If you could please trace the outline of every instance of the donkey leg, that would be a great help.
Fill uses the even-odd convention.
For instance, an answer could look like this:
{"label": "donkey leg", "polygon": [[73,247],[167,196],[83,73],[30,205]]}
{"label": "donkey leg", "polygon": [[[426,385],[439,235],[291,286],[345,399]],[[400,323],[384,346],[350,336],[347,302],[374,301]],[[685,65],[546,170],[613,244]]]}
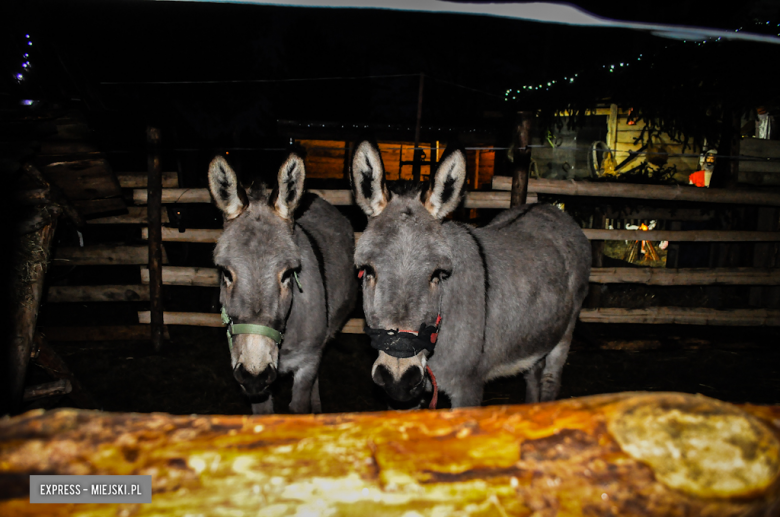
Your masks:
{"label": "donkey leg", "polygon": [[573,334],[574,323],[573,321],[569,328],[561,340],[548,354],[545,358],[541,384],[541,401],[550,401],[555,400],[560,389],[562,370],[567,358]]}
{"label": "donkey leg", "polygon": [[450,399],[452,408],[463,407],[476,407],[480,406],[482,402],[484,386],[482,381],[469,383],[467,382],[462,383],[456,390],[451,390],[446,392]]}
{"label": "donkey leg", "polygon": [[266,401],[251,404],[252,409],[252,413],[256,415],[261,415],[274,414],[273,399],[270,393]]}
{"label": "donkey leg", "polygon": [[318,373],[312,386],[311,397],[311,413],[320,413],[322,412],[320,396],[319,385],[319,378]]}
{"label": "donkey leg", "polygon": [[540,391],[542,379],[542,371],[545,365],[545,358],[541,359],[528,370],[523,373],[526,385],[525,403],[529,404],[534,403],[538,403],[540,400]]}
{"label": "donkey leg", "polygon": [[304,365],[295,370],[293,376],[292,399],[289,408],[292,413],[303,414],[312,412],[312,389],[317,377],[319,364],[312,365]]}

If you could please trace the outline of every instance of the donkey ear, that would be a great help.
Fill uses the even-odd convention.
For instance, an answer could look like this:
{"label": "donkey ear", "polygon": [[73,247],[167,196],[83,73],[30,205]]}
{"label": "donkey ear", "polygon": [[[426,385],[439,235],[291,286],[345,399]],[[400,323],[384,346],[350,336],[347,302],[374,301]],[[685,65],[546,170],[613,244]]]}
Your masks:
{"label": "donkey ear", "polygon": [[374,145],[367,141],[362,141],[353,155],[351,180],[354,198],[363,211],[370,217],[378,216],[385,208],[389,197],[384,180],[384,169],[380,152]]}
{"label": "donkey ear", "polygon": [[456,150],[446,157],[439,165],[434,175],[431,179],[432,187],[428,192],[424,203],[427,210],[437,219],[442,219],[455,209],[460,201],[461,196],[466,177],[466,164],[465,157],[462,151]]}
{"label": "donkey ear", "polygon": [[277,214],[282,218],[288,220],[292,220],[295,211],[303,194],[304,187],[305,173],[304,161],[299,155],[292,153],[281,166],[278,173],[278,189],[276,198],[273,202],[273,206]]}
{"label": "donkey ear", "polygon": [[248,203],[245,190],[239,184],[237,176],[225,159],[221,156],[217,156],[211,162],[209,168],[209,189],[218,207],[223,213],[226,220],[232,220],[239,216],[244,210]]}

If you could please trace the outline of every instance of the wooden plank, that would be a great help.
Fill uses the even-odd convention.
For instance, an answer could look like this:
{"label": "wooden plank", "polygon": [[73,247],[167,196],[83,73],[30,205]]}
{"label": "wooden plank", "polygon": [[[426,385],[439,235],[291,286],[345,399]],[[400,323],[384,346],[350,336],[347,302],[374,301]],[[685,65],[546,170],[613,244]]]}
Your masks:
{"label": "wooden plank", "polygon": [[704,230],[678,231],[656,230],[644,231],[636,230],[583,229],[583,233],[590,240],[636,240],[659,241],[688,242],[773,242],[780,241],[780,232],[738,231]]}
{"label": "wooden plank", "polygon": [[98,147],[90,142],[82,141],[42,141],[40,144],[40,155],[66,155],[77,154],[98,153],[99,151]]}
{"label": "wooden plank", "polygon": [[714,269],[704,268],[678,269],[648,268],[592,268],[590,276],[590,283],[637,283],[649,285],[662,285],[666,286],[679,285],[780,285],[780,269],[760,268],[718,268]]}
{"label": "wooden plank", "polygon": [[90,217],[105,213],[116,212],[120,212],[126,210],[127,206],[123,198],[119,197],[111,197],[113,198],[84,200],[77,200],[73,201],[73,206],[77,209],[79,213],[85,217]]}
{"label": "wooden plank", "polygon": [[[562,180],[532,179],[529,182],[529,192],[548,194],[579,196],[613,197],[669,200],[712,203],[745,204],[757,205],[780,206],[780,193],[756,189],[713,189],[701,188],[685,185],[670,186],[662,185],[650,185]],[[493,180],[493,190],[507,191],[511,189],[511,178],[504,176],[495,176]]]}
{"label": "wooden plank", "polygon": [[68,199],[72,201],[103,198],[120,197],[121,193],[119,184],[112,172],[107,160],[100,158],[99,159],[83,160],[64,162],[57,162],[47,165],[40,170],[47,179],[61,188]]}
{"label": "wooden plank", "polygon": [[[219,274],[217,268],[185,267],[167,266],[162,268],[162,279],[164,285],[196,286],[213,287],[219,286]],[[149,272],[147,267],[141,267],[141,280],[142,284],[148,284],[149,280]]]}
{"label": "wooden plank", "polygon": [[780,141],[776,140],[768,140],[752,138],[745,138],[740,141],[740,155],[748,157],[771,158],[780,158]]}
{"label": "wooden plank", "polygon": [[23,401],[28,402],[53,396],[60,396],[68,394],[72,391],[72,387],[70,381],[66,379],[62,379],[52,382],[26,387],[23,396]]}
{"label": "wooden plank", "polygon": [[[66,327],[46,327],[39,330],[49,342],[81,342],[110,341],[148,341],[150,338],[150,327],[147,325],[124,325],[122,326],[92,326],[84,327],[80,326]],[[165,332],[165,339],[171,340],[166,327]]]}
{"label": "wooden plank", "polygon": [[643,309],[604,308],[596,309],[583,309],[580,314],[580,321],[592,323],[649,324],[676,324],[699,325],[736,326],[780,326],[780,310],[754,309],[743,309],[721,310],[702,308],[665,307],[652,307]]}
{"label": "wooden plank", "polygon": [[[163,313],[163,320],[165,325],[205,326],[206,327],[224,327],[221,319],[221,315],[216,313],[171,312],[167,311]],[[150,311],[138,311],[139,324],[150,324],[151,320],[151,315]]]}
{"label": "wooden plank", "polygon": [[[121,173],[116,173],[117,178],[121,187],[124,188],[146,188],[147,186],[148,172],[123,172]],[[169,171],[167,172],[162,172],[162,186],[165,188],[178,188],[178,174],[174,171]]]}
{"label": "wooden plank", "polygon": [[707,210],[684,208],[673,209],[636,205],[631,205],[617,209],[611,206],[607,207],[606,216],[609,219],[625,219],[658,220],[693,221],[711,221],[715,216],[714,210]]}
{"label": "wooden plank", "polygon": [[[129,224],[148,225],[148,221],[147,208],[143,206],[132,206],[127,208],[128,213],[124,214],[97,218],[91,219],[87,221],[87,224]],[[170,222],[168,215],[167,210],[162,210],[162,223],[169,224]]]}
{"label": "wooden plank", "polygon": [[[211,243],[216,243],[221,235],[223,230],[219,229],[188,229],[183,232],[179,232],[177,228],[172,228],[162,227],[162,241],[167,242]],[[149,238],[149,228],[142,228],[142,233],[141,238],[145,240]]]}
{"label": "wooden plank", "polygon": [[[30,504],[30,474],[153,474],[151,503],[133,506],[142,515],[197,515],[228,508],[231,515],[488,516],[640,516],[650,517],[774,515],[780,500],[776,490],[779,408],[775,406],[736,406],[698,395],[675,393],[620,393],[534,404],[459,409],[451,411],[403,411],[317,415],[186,415],[96,412],[70,409],[30,412],[0,421],[0,450],[5,488],[0,505],[0,514],[57,517],[74,514],[72,504]],[[128,504],[101,504],[94,513],[119,514]]]}
{"label": "wooden plank", "polygon": [[747,172],[742,169],[742,162],[738,174],[738,182],[741,184],[745,184],[761,186],[780,186],[780,174],[776,173],[780,171],[780,165],[778,165],[778,171],[776,172],[763,173],[759,172]]}
{"label": "wooden plank", "polygon": [[739,164],[739,173],[758,173],[780,175],[780,161],[766,161],[754,160],[740,159]]}
{"label": "wooden plank", "polygon": [[149,288],[144,285],[98,285],[94,286],[49,286],[46,298],[47,303],[90,302],[122,302],[145,301],[149,301]]}
{"label": "wooden plank", "polygon": [[[63,247],[55,249],[52,264],[61,266],[104,265],[135,265],[148,264],[148,247],[144,245],[137,246],[117,245],[106,244],[81,248],[71,247]],[[163,263],[168,263],[167,255],[163,253]]]}

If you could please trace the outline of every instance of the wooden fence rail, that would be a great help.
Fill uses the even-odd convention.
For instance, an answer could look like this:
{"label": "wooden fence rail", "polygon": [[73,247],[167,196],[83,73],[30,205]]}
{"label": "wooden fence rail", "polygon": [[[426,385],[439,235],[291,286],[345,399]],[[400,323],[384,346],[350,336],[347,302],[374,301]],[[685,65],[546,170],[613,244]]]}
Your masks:
{"label": "wooden fence rail", "polygon": [[[736,231],[704,230],[679,231],[671,230],[652,230],[648,231],[632,230],[583,229],[583,233],[590,240],[608,240],[612,241],[629,240],[686,242],[694,241],[701,242],[775,242],[780,241],[780,232]],[[220,229],[188,229],[182,232],[175,228],[163,228],[162,239],[167,242],[216,243],[222,232]],[[148,228],[142,228],[142,239],[148,239]],[[356,241],[360,238],[361,233],[356,231],[355,236]]]}
{"label": "wooden fence rail", "polygon": [[[611,197],[716,203],[780,206],[780,192],[768,191],[764,189],[713,189],[676,185],[652,185],[564,180],[530,179],[528,187],[528,193],[576,196]],[[511,189],[511,178],[503,176],[493,176],[493,190],[502,191],[507,191]]]}
{"label": "wooden fence rail", "polygon": [[[634,283],[665,286],[686,285],[780,285],[780,269],[760,268],[702,268],[680,269],[645,268],[593,268],[589,279],[591,283],[609,284],[616,283]],[[183,267],[165,266],[163,270],[163,283],[169,285],[218,287],[219,276],[217,268]],[[141,280],[145,285],[149,280],[149,273],[147,268],[141,266]]]}

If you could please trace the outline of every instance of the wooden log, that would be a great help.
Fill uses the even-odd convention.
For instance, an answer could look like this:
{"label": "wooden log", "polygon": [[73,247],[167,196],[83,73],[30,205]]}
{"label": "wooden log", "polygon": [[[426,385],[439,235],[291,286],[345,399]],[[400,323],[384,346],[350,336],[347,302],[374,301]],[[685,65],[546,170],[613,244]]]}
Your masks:
{"label": "wooden log", "polygon": [[[735,406],[702,396],[674,393],[619,393],[539,404],[460,409],[452,411],[416,411],[326,415],[212,416],[97,412],[67,409],[35,411],[0,421],[0,470],[3,480],[0,514],[57,517],[73,514],[73,505],[29,504],[29,474],[147,474],[152,472],[152,503],[133,506],[140,515],[191,515],[226,512],[237,515],[405,515],[639,516],[650,517],[773,515],[780,501],[777,477],[780,410],[777,406]],[[81,512],[117,514],[126,504],[79,505]]]}
{"label": "wooden log", "polygon": [[10,342],[6,352],[7,381],[3,406],[9,405],[11,411],[15,411],[22,402],[27,368],[31,353],[40,304],[42,298],[45,273],[57,222],[54,218],[50,224],[37,231],[21,237],[15,259],[15,269],[12,281],[12,297],[13,325]]}
{"label": "wooden log", "polygon": [[49,188],[41,188],[37,189],[23,190],[14,193],[14,198],[17,204],[24,206],[37,206],[50,204],[52,201]]}
{"label": "wooden log", "polygon": [[84,221],[81,215],[75,207],[65,195],[61,188],[48,182],[37,168],[30,163],[26,163],[22,166],[25,173],[34,183],[42,187],[49,189],[52,201],[56,203],[68,218],[78,227],[83,226]]}
{"label": "wooden log", "polygon": [[148,158],[148,170],[147,191],[148,213],[149,227],[144,229],[147,233],[148,243],[148,265],[150,274],[149,287],[151,338],[154,349],[158,353],[162,350],[163,342],[163,320],[162,275],[163,252],[162,237],[162,206],[161,202],[162,194],[162,177],[160,151],[160,129],[150,126],[147,128]]}
{"label": "wooden log", "polygon": [[[529,179],[529,192],[541,194],[549,194],[575,196],[615,197],[645,199],[671,200],[710,203],[742,204],[776,206],[780,206],[780,193],[755,189],[711,189],[701,188],[685,185],[670,186],[662,185],[643,185],[633,184],[563,180]],[[504,176],[493,176],[493,189],[506,191],[511,190],[511,178]]]}
{"label": "wooden log", "polygon": [[77,209],[79,213],[85,217],[95,216],[97,214],[101,214],[111,212],[123,212],[126,208],[126,204],[121,197],[112,197],[114,198],[83,200],[79,200],[73,201],[73,206]]}
{"label": "wooden log", "polygon": [[[141,188],[145,189],[147,187],[148,179],[148,172],[124,172],[120,173],[116,173],[117,178],[121,188]],[[178,173],[174,171],[169,171],[167,172],[162,172],[162,184],[163,188],[178,188]]]}
{"label": "wooden log", "polygon": [[[583,229],[583,233],[590,240],[640,240],[686,242],[690,241],[707,242],[773,242],[780,241],[780,233],[776,232],[705,230],[689,231],[659,231],[588,229]],[[166,242],[216,243],[223,230],[217,229],[188,229],[181,233],[175,228],[162,228],[162,240]],[[142,239],[148,239],[148,228],[142,228]],[[355,232],[356,240],[359,236],[359,232]]]}
{"label": "wooden log", "polygon": [[[84,327],[80,326],[72,327],[48,327],[41,329],[41,332],[49,342],[83,342],[110,341],[148,341],[150,337],[150,329],[148,325],[124,325],[122,326],[96,326]],[[164,331],[165,339],[170,341],[170,336],[166,327]]]}
{"label": "wooden log", "polygon": [[[127,208],[128,213],[124,214],[91,219],[86,222],[89,224],[129,224],[148,225],[148,219],[147,208],[142,206],[138,207],[132,206]],[[161,222],[164,224],[169,224],[170,220],[166,209],[161,212]]]}
{"label": "wooden log", "polygon": [[[165,266],[162,271],[163,285],[170,285],[193,286],[215,287],[219,287],[219,274],[217,268],[182,267]],[[140,272],[141,274],[141,282],[148,285],[149,279],[149,273],[148,268],[142,267]]]}
{"label": "wooden log", "polygon": [[[138,246],[116,245],[107,244],[84,247],[85,248],[69,247],[57,248],[54,253],[53,265],[67,266],[80,265],[135,265],[148,264],[148,246]],[[163,264],[168,262],[167,256],[163,251]]]}
{"label": "wooden log", "polygon": [[149,287],[142,285],[96,285],[92,286],[50,286],[46,296],[47,303],[70,303],[107,302],[124,302],[145,301],[149,301]]}
{"label": "wooden log", "polygon": [[39,399],[48,397],[68,394],[72,391],[72,387],[70,381],[66,379],[61,379],[56,381],[28,387],[24,389],[23,401],[28,402]]}
{"label": "wooden log", "polygon": [[69,394],[70,399],[83,409],[98,409],[100,406],[91,394],[82,386],[80,382],[71,371],[65,362],[45,340],[40,333],[36,333],[35,340],[35,344],[36,350],[32,358],[36,365],[41,368],[52,377],[56,379],[63,379],[68,381],[72,388]]}
{"label": "wooden log", "polygon": [[32,207],[32,210],[25,210],[20,213],[21,217],[15,224],[15,234],[22,235],[37,231],[51,223],[52,217],[48,207]]}
{"label": "wooden log", "polygon": [[595,268],[591,270],[590,283],[636,283],[650,285],[672,286],[677,285],[780,285],[780,269],[736,268],[718,268],[714,269],[704,268],[678,269],[648,268]]}
{"label": "wooden log", "polygon": [[604,308],[596,309],[583,309],[580,314],[580,321],[591,323],[671,324],[736,326],[780,326],[780,310],[752,309],[743,309],[721,310],[702,308],[665,307],[652,307],[643,309]]}

